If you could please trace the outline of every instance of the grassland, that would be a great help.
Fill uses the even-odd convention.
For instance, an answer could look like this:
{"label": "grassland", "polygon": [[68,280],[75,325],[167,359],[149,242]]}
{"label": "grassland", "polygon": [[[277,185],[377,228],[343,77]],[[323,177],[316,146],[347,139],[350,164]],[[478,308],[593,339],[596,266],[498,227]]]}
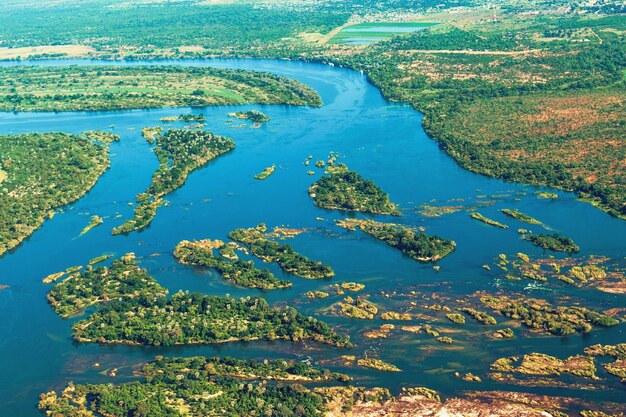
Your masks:
{"label": "grassland", "polygon": [[8,67],[0,68],[0,110],[11,111],[53,111],[108,110],[142,108],[153,108],[169,106],[207,106],[249,103],[300,105],[320,106],[322,101],[317,93],[297,81],[267,73],[238,70],[154,66],[142,67],[114,67],[108,66],[88,67],[71,66],[67,67]]}

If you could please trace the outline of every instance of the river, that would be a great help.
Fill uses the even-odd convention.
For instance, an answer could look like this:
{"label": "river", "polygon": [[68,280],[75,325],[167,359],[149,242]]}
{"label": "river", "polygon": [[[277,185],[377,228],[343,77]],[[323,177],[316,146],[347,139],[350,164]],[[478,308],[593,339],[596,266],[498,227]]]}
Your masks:
{"label": "river", "polygon": [[[328,284],[352,281],[364,283],[373,300],[384,306],[398,302],[380,295],[381,291],[436,293],[458,298],[479,291],[507,290],[545,299],[565,294],[597,309],[626,307],[626,296],[574,288],[558,282],[539,284],[526,280],[509,282],[481,266],[494,263],[498,255],[523,252],[533,257],[545,255],[544,251],[521,239],[516,229],[529,226],[500,214],[501,208],[515,208],[544,222],[552,230],[573,238],[582,250],[577,256],[601,255],[624,260],[626,223],[580,201],[571,193],[503,181],[471,173],[459,167],[421,128],[422,115],[408,106],[385,101],[379,90],[358,72],[321,64],[271,60],[213,60],[107,62],[79,60],[5,62],[0,65],[145,65],[149,64],[210,66],[268,71],[296,79],[317,90],[325,103],[321,108],[252,105],[97,112],[30,113],[0,113],[0,134],[55,131],[75,133],[96,129],[118,133],[122,141],[111,145],[111,167],[86,196],[57,214],[20,246],[0,259],[0,284],[9,285],[0,294],[0,416],[37,416],[36,405],[39,393],[64,387],[67,383],[120,382],[131,380],[133,367],[158,355],[227,355],[250,358],[285,357],[326,361],[344,354],[375,354],[404,370],[398,374],[342,367],[331,360],[329,367],[354,375],[356,384],[389,387],[395,392],[405,385],[429,386],[448,397],[466,389],[521,388],[492,383],[487,376],[489,364],[499,357],[538,351],[563,357],[580,353],[589,344],[626,342],[622,325],[565,338],[530,335],[517,328],[514,340],[495,340],[485,337],[485,328],[469,319],[463,328],[443,320],[433,324],[457,341],[449,346],[438,343],[428,336],[396,331],[387,339],[364,339],[363,331],[378,327],[383,321],[361,321],[332,316],[325,310],[342,297],[332,296],[323,300],[307,300],[302,294],[311,289],[328,289]],[[49,287],[40,281],[45,275],[81,264],[103,253],[122,254],[135,251],[142,265],[173,293],[183,290],[230,296],[261,295],[273,304],[292,304],[306,314],[316,315],[351,335],[356,348],[344,351],[324,346],[283,343],[238,343],[216,346],[153,348],[73,344],[70,325],[81,318],[63,321],[47,304],[46,297]],[[267,265],[277,276],[294,282],[292,289],[263,292],[236,288],[215,273],[177,264],[171,252],[180,239],[226,239],[227,232],[238,227],[252,227],[261,222],[311,230],[289,241],[300,253],[331,265],[338,275],[325,283],[288,276],[273,265]],[[457,251],[439,262],[438,272],[361,233],[346,231],[333,225],[346,214],[314,207],[306,191],[322,171],[303,165],[308,155],[325,160],[331,150],[352,169],[373,180],[403,209],[403,217],[372,216],[377,219],[425,228],[427,233],[455,240]],[[210,131],[233,138],[238,148],[191,174],[185,186],[171,194],[148,229],[125,236],[111,236],[110,230],[132,216],[134,196],[146,188],[158,162],[140,133],[142,127],[160,125],[159,118],[189,112],[205,114]],[[471,219],[466,211],[431,218],[418,213],[421,203],[460,205],[495,200],[479,210],[482,214],[512,226],[505,231]],[[605,381],[610,389],[600,391],[535,388],[528,391],[596,399],[626,400],[626,387],[615,378]],[[272,118],[260,129],[236,128],[226,122],[228,112],[258,108]],[[484,378],[480,385],[455,378],[454,371],[471,372]],[[83,236],[78,236],[94,214],[104,217],[104,223]],[[277,171],[265,181],[254,180],[253,176],[274,163]],[[557,192],[557,200],[537,198],[536,191]],[[117,378],[101,375],[102,371],[119,367]],[[315,176],[306,175],[309,168],[316,171]]]}

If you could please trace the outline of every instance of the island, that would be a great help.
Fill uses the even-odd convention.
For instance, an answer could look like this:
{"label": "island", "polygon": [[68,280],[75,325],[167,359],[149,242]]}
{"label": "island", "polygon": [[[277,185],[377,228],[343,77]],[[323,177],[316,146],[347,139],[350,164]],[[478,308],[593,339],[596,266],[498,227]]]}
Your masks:
{"label": "island", "polygon": [[260,180],[264,180],[274,173],[275,169],[275,165],[271,165],[273,166],[267,167],[260,173],[254,176],[254,178]]}
{"label": "island", "polygon": [[577,252],[581,249],[576,245],[572,239],[555,233],[555,234],[536,234],[527,235],[525,239],[537,246],[554,251],[568,252],[570,253]]}
{"label": "island", "polygon": [[235,118],[239,119],[248,120],[252,122],[254,127],[259,127],[263,123],[270,121],[270,119],[267,115],[260,111],[256,110],[249,110],[251,111],[241,112],[243,111],[229,113],[228,115]]}
{"label": "island", "polygon": [[[252,103],[321,106],[321,99],[315,91],[292,79],[263,72],[202,67],[166,66],[151,65],[147,66],[52,66],[0,67],[0,111],[93,111],[171,107],[198,107]],[[182,120],[189,121],[186,116]],[[193,121],[198,121],[194,115]]]}
{"label": "island", "polygon": [[328,167],[328,175],[322,177],[311,186],[308,191],[315,205],[322,208],[342,210],[376,214],[390,214],[396,216],[402,215],[396,205],[389,200],[389,196],[371,180],[365,179],[357,173],[349,170],[345,165],[339,163],[338,167]]}
{"label": "island", "polygon": [[48,415],[93,417],[102,415],[113,416],[133,416],[150,415],[168,417],[187,415],[237,415],[241,416],[262,415],[269,415],[292,416],[321,416],[324,409],[322,397],[300,384],[315,382],[327,382],[342,383],[350,380],[349,376],[332,372],[305,363],[282,359],[268,361],[240,360],[228,357],[220,358],[191,357],[185,358],[167,358],[158,355],[154,360],[144,365],[139,372],[143,380],[123,384],[75,385],[71,383],[59,394],[53,391],[42,394],[39,401],[39,409]]}
{"label": "island", "polygon": [[86,227],[82,229],[82,230],[80,234],[81,236],[89,232],[90,231],[94,228],[102,224],[104,220],[99,216],[97,215],[93,215],[95,216],[92,216],[90,221]]}
{"label": "island", "polygon": [[453,252],[456,246],[455,242],[436,236],[430,236],[421,232],[417,233],[409,228],[405,226],[392,223],[384,223],[371,220],[346,219],[337,221],[337,225],[351,231],[358,229],[367,234],[386,243],[386,244],[399,250],[413,259],[422,262],[435,262],[439,260]]}
{"label": "island", "polygon": [[119,140],[119,136],[108,133],[90,131],[77,136],[63,133],[34,133],[11,135],[0,135],[0,255],[17,246],[41,226],[46,219],[54,216],[54,210],[77,200],[90,190],[109,166],[109,145],[113,142]]}
{"label": "island", "polygon": [[154,218],[158,207],[162,204],[164,196],[174,191],[182,186],[191,172],[205,165],[211,160],[235,148],[235,144],[231,139],[200,130],[172,129],[163,133],[159,132],[154,133],[155,146],[154,151],[159,161],[159,166],[152,177],[152,181],[148,189],[136,197],[137,205],[134,210],[134,218],[127,221],[111,230],[113,235],[125,234],[146,228]]}
{"label": "island", "polygon": [[[167,292],[148,272],[137,265],[134,254],[128,253],[119,259],[113,261],[109,267],[104,266],[95,268],[90,267],[83,271],[70,274],[67,278],[55,285],[50,291],[47,298],[53,309],[63,318],[68,318],[81,312],[94,305],[108,302],[112,300],[131,299],[138,297],[144,297],[148,299],[165,298]],[[103,262],[106,258],[98,261]]]}
{"label": "island", "polygon": [[[267,269],[262,270],[255,267],[252,261],[245,261],[237,259],[232,260],[234,252],[232,246],[218,240],[214,241],[209,240],[193,241],[180,241],[174,252],[175,258],[181,263],[187,265],[200,266],[214,269],[235,285],[249,288],[268,289],[274,289],[291,287],[292,283],[288,281],[278,279]],[[221,250],[229,248],[232,253],[228,258],[221,253],[218,256],[214,255],[213,250]]]}
{"label": "island", "polygon": [[325,323],[312,317],[305,317],[293,307],[273,308],[263,298],[251,297],[236,299],[179,291],[170,299],[141,296],[123,299],[103,305],[89,317],[73,325],[74,340],[82,343],[123,344],[153,346],[167,346],[189,344],[207,344],[240,341],[271,340],[290,340],[294,342],[309,340],[340,347],[350,346],[349,338],[336,333]]}
{"label": "island", "polygon": [[505,229],[508,229],[509,226],[496,221],[489,218],[477,212],[470,213],[470,217],[474,219],[482,222],[489,225]]}
{"label": "island", "polygon": [[318,279],[329,278],[336,275],[329,265],[311,260],[295,251],[290,244],[282,244],[266,238],[264,235],[268,228],[262,223],[256,227],[247,229],[241,228],[231,231],[228,235],[229,238],[244,245],[256,256],[266,262],[275,262],[285,271],[299,277],[310,279]]}
{"label": "island", "polygon": [[618,320],[607,315],[590,310],[584,307],[553,306],[545,300],[524,297],[516,298],[505,296],[496,297],[486,296],[479,299],[486,306],[503,315],[514,319],[528,327],[550,334],[563,336],[578,333],[586,333],[592,330],[593,326],[604,327],[610,327],[619,324]]}
{"label": "island", "polygon": [[537,225],[541,225],[542,223],[536,219],[528,215],[518,211],[517,209],[513,210],[509,209],[502,209],[501,212],[519,221],[531,224]]}

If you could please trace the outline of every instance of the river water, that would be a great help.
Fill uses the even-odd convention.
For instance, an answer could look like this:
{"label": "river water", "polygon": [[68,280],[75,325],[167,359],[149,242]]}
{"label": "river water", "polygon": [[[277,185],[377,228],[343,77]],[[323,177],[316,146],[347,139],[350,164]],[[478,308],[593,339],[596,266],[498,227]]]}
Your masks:
{"label": "river water", "polygon": [[[118,133],[122,141],[111,145],[111,167],[85,197],[65,208],[14,251],[0,258],[0,284],[11,286],[0,293],[0,416],[35,416],[38,393],[64,387],[67,383],[120,382],[131,380],[133,367],[158,355],[227,355],[249,358],[306,358],[354,376],[356,385],[387,386],[395,392],[406,385],[424,385],[450,396],[469,389],[521,389],[515,386],[497,385],[488,379],[489,364],[499,357],[538,351],[563,357],[579,353],[589,344],[626,342],[623,325],[565,338],[531,335],[518,328],[514,340],[494,340],[485,336],[485,328],[469,319],[464,327],[455,326],[436,312],[435,327],[456,339],[451,346],[440,344],[427,335],[396,331],[386,339],[365,339],[362,332],[378,327],[383,321],[362,321],[333,316],[327,307],[343,297],[309,300],[302,295],[313,289],[328,290],[328,284],[349,281],[365,283],[367,293],[384,308],[401,302],[381,295],[381,291],[436,293],[454,299],[479,291],[493,292],[502,289],[541,298],[571,295],[571,300],[600,310],[626,306],[626,297],[565,286],[559,282],[531,285],[531,281],[508,282],[481,266],[493,263],[498,254],[524,252],[532,257],[545,256],[544,251],[521,239],[516,229],[529,226],[506,217],[498,210],[513,207],[544,222],[549,228],[572,238],[582,247],[578,256],[599,255],[624,260],[626,223],[575,199],[574,194],[492,179],[463,170],[428,138],[421,127],[421,115],[408,106],[387,102],[360,72],[319,64],[268,60],[208,60],[109,62],[64,60],[35,62],[36,65],[100,64],[115,65],[177,64],[263,70],[297,79],[318,91],[325,104],[320,108],[250,105],[187,109],[174,108],[107,112],[0,113],[0,134],[55,131],[75,133],[96,129]],[[309,344],[273,343],[234,343],[216,346],[152,348],[74,344],[71,339],[71,320],[60,319],[46,303],[47,286],[41,282],[42,277],[108,252],[117,255],[135,251],[142,265],[173,293],[183,290],[230,296],[261,295],[274,305],[292,304],[306,314],[318,316],[351,336],[356,348],[345,350]],[[171,251],[183,239],[224,239],[233,228],[254,226],[261,222],[311,230],[289,241],[303,255],[330,264],[338,274],[329,281],[312,281],[286,275],[273,265],[256,263],[295,283],[291,289],[265,292],[235,288],[216,273],[176,264]],[[314,207],[306,190],[323,172],[303,164],[309,154],[315,160],[326,159],[331,151],[341,154],[339,160],[381,186],[403,210],[403,217],[372,216],[378,220],[400,222],[456,241],[458,250],[438,263],[441,270],[414,261],[391,248],[360,233],[348,232],[333,225],[346,214]],[[160,125],[160,118],[189,112],[205,114],[210,131],[233,138],[238,148],[191,174],[185,186],[166,197],[170,204],[161,208],[149,229],[126,236],[112,236],[109,231],[132,215],[134,196],[147,188],[158,161],[140,134],[141,127]],[[496,203],[480,209],[482,214],[512,226],[505,231],[470,219],[466,211],[431,218],[418,213],[420,204],[460,205],[490,200]],[[605,391],[528,388],[524,390],[596,400],[626,400],[626,385],[600,371]],[[343,367],[335,360],[342,355],[375,355],[400,367],[402,372],[390,373]],[[228,112],[258,108],[272,118],[260,129],[236,128],[226,121]],[[475,373],[486,381],[480,384],[464,382],[453,375],[455,371]],[[105,218],[104,224],[79,237],[94,213]],[[269,179],[260,182],[252,177],[274,163],[277,169]],[[538,199],[535,191],[557,192],[557,200]],[[120,368],[116,379],[100,374],[111,368]],[[497,314],[501,329],[512,324]],[[306,175],[309,168],[316,171],[315,176]],[[1,63],[5,65],[31,65],[24,63]]]}

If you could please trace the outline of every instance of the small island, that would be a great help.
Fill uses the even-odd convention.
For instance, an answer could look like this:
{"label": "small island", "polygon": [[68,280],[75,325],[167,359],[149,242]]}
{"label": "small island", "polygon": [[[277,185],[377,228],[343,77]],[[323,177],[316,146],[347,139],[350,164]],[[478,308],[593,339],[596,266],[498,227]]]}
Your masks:
{"label": "small island", "polygon": [[413,259],[422,262],[434,262],[439,260],[453,252],[456,246],[455,242],[436,236],[430,236],[421,232],[418,233],[405,226],[391,223],[384,223],[371,220],[346,219],[336,222],[339,226],[352,231],[358,229],[369,235],[386,243],[390,246],[398,249]]}
{"label": "small island", "polygon": [[158,132],[154,134],[156,144],[154,151],[159,161],[159,166],[153,175],[151,184],[147,190],[136,197],[137,205],[134,210],[134,218],[127,221],[112,230],[113,235],[125,234],[146,228],[155,217],[157,209],[163,202],[163,197],[181,187],[185,182],[190,173],[203,166],[211,160],[235,148],[234,142],[230,139],[200,130],[171,129],[163,133]]}
{"label": "small island", "polygon": [[87,233],[93,229],[94,228],[102,224],[103,222],[103,218],[97,215],[93,215],[88,225],[84,228],[82,230],[80,234],[81,236]]}
{"label": "small island", "polygon": [[[286,288],[292,285],[292,282],[277,279],[268,269],[257,269],[251,261],[248,262],[237,259],[233,260],[222,254],[222,249],[230,248],[232,252],[232,247],[221,241],[202,240],[200,241],[181,241],[177,246],[174,252],[175,258],[181,263],[186,265],[201,266],[214,269],[228,279],[235,285],[249,288],[270,289]],[[212,251],[216,249],[220,251],[220,256],[215,256]]]}
{"label": "small island", "polygon": [[300,277],[310,279],[318,279],[329,278],[335,275],[331,267],[321,262],[313,261],[298,253],[288,244],[283,244],[267,239],[263,234],[268,230],[263,223],[254,228],[244,229],[242,228],[234,230],[228,234],[229,238],[244,245],[256,256],[266,262],[276,262],[281,268],[287,272]]}
{"label": "small island", "polygon": [[486,217],[478,212],[474,212],[470,214],[471,218],[482,222],[489,225],[505,229],[508,229],[509,226],[496,221]]}
{"label": "small island", "polygon": [[267,167],[260,173],[254,176],[254,178],[260,180],[264,180],[274,173],[275,169],[275,165],[271,165],[273,166]]}
{"label": "small island", "polygon": [[234,112],[227,114],[231,117],[239,119],[248,120],[252,122],[254,127],[260,127],[264,123],[270,121],[269,117],[260,111],[256,110],[251,110],[246,112],[239,111],[241,112]]}
{"label": "small island", "polygon": [[555,233],[556,234],[547,234],[527,235],[525,239],[537,246],[554,251],[568,252],[569,253],[577,252],[581,249],[576,245],[572,239]]}
{"label": "small island", "polygon": [[516,209],[515,210],[507,209],[502,209],[501,212],[519,221],[531,224],[538,225],[542,225],[542,222],[541,222],[530,216],[520,212]]}
{"label": "small island", "polygon": [[357,173],[349,170],[345,165],[340,164],[336,167],[329,167],[327,175],[321,178],[310,187],[308,191],[315,205],[322,208],[342,210],[376,214],[388,214],[396,216],[402,215],[396,205],[389,200],[389,196],[371,180],[365,179]]}

